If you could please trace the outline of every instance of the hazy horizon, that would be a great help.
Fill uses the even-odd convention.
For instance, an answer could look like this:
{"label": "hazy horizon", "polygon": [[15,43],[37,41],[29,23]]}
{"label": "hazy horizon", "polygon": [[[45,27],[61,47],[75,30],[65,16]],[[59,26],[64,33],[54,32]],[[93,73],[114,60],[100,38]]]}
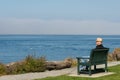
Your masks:
{"label": "hazy horizon", "polygon": [[120,5],[119,6],[120,1],[118,0],[93,0],[59,0],[61,1],[55,0],[19,0],[21,1],[15,0],[5,0],[0,2],[0,32],[1,36],[3,34],[33,34],[38,35],[36,34],[49,35],[53,35],[51,34],[58,35],[120,35],[120,9],[119,11]]}

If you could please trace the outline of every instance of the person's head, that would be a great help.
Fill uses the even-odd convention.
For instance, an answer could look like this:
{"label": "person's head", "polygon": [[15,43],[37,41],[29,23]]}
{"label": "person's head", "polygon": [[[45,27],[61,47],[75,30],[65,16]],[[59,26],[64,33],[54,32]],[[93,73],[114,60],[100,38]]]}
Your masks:
{"label": "person's head", "polygon": [[102,43],[102,38],[97,38],[96,41],[96,45],[101,45]]}

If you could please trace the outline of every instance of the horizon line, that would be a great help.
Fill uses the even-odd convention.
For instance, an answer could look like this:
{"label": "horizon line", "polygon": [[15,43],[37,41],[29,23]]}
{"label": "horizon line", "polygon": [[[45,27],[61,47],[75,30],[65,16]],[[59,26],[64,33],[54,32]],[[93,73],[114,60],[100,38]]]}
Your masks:
{"label": "horizon line", "polygon": [[112,35],[114,36],[115,35],[117,36],[118,35],[120,35],[120,34],[1,34],[0,35],[102,35],[100,36],[105,35],[111,36],[109,35],[113,36]]}

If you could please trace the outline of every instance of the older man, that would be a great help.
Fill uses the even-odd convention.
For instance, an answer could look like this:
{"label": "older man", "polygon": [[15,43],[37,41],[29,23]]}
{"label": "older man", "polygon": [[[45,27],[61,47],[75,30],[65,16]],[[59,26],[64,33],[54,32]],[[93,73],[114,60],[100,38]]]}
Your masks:
{"label": "older man", "polygon": [[94,49],[101,49],[105,48],[102,43],[103,39],[102,41],[102,38],[97,38],[96,41],[96,48]]}

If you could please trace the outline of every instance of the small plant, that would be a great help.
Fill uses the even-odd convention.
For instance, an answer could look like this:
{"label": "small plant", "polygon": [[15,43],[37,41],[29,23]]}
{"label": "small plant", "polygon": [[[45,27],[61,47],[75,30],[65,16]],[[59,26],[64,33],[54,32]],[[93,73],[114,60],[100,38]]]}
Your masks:
{"label": "small plant", "polygon": [[2,75],[6,74],[6,68],[4,64],[0,63],[0,75]]}

